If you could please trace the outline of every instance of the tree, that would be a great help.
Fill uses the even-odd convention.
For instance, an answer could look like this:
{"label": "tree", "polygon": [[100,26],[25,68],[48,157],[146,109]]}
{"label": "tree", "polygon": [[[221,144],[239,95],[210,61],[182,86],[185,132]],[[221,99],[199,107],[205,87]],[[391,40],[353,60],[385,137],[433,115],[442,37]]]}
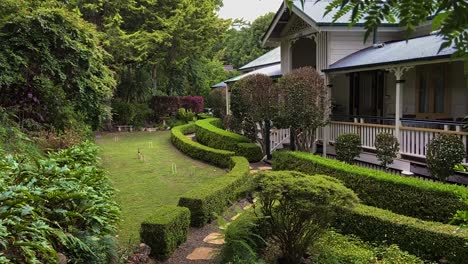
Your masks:
{"label": "tree", "polygon": [[443,181],[447,179],[449,176],[453,175],[454,171],[455,165],[460,164],[462,162],[466,155],[463,142],[459,137],[455,135],[445,134],[440,134],[429,142],[427,145],[427,152],[426,156],[428,169],[431,173],[431,175]]}
{"label": "tree", "polygon": [[60,4],[54,1],[45,1],[38,3],[34,1],[8,1],[0,3],[0,10],[10,10],[6,12],[0,12],[0,88],[2,95],[0,99],[0,105],[15,112],[23,128],[29,123],[34,123],[61,130],[72,127],[79,127],[82,121],[96,129],[109,114],[107,103],[112,94],[115,84],[113,73],[106,65],[112,57],[103,49],[94,26],[82,20],[77,13],[68,11]]}
{"label": "tree", "polygon": [[270,49],[261,47],[261,38],[268,28],[274,16],[274,13],[269,13],[258,18],[250,24],[242,25],[240,29],[232,28],[227,31],[225,35],[226,35],[221,48],[224,55],[224,60],[226,64],[232,64],[234,68],[238,68],[244,65],[262,55]]}
{"label": "tree", "polygon": [[254,74],[246,77],[238,81],[233,88],[232,101],[242,102],[243,106],[243,114],[235,110],[242,108],[233,108],[233,115],[242,122],[254,123],[256,141],[261,145],[263,153],[270,158],[270,125],[272,120],[277,116],[278,100],[278,90],[272,79],[266,75],[258,74]]}
{"label": "tree", "polygon": [[222,64],[218,62],[217,54],[213,47],[220,41],[220,37],[229,26],[229,22],[218,18],[216,11],[223,2],[219,0],[161,0],[157,1],[129,0],[103,0],[99,1],[89,0],[73,0],[67,1],[70,9],[79,9],[83,17],[96,25],[104,34],[106,48],[114,57],[113,67],[121,78],[125,73],[139,69],[145,71],[139,76],[145,78],[137,80],[133,83],[123,82],[118,86],[117,95],[131,93],[131,90],[142,82],[151,84],[139,88],[144,94],[175,95],[207,95],[209,90],[207,83],[213,81],[211,73],[223,70]]}
{"label": "tree", "polygon": [[379,133],[375,139],[375,144],[377,158],[380,162],[381,165],[386,169],[388,165],[392,164],[394,159],[397,158],[399,150],[399,143],[397,138],[393,134],[387,133]]}
{"label": "tree", "polygon": [[316,144],[316,129],[323,126],[328,123],[331,106],[330,100],[327,96],[327,89],[325,85],[324,80],[316,70],[310,67],[305,67],[297,69],[285,74],[279,82],[280,98],[279,115],[275,124],[280,127],[291,129],[291,146],[293,149],[297,148],[302,151],[314,151]]}

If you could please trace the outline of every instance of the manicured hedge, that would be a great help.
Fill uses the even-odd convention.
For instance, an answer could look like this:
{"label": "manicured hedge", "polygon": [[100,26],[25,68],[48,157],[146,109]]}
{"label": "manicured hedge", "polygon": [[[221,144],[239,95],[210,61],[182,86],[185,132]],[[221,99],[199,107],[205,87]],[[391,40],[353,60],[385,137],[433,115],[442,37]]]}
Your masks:
{"label": "manicured hedge", "polygon": [[173,144],[181,151],[185,154],[195,159],[201,160],[212,164],[222,168],[229,168],[231,161],[231,157],[236,154],[232,151],[216,149],[203,145],[192,140],[184,135],[194,133],[196,129],[194,123],[184,125],[175,127],[171,131],[171,139]]}
{"label": "manicured hedge", "polygon": [[228,174],[203,185],[184,194],[179,200],[178,206],[180,206],[189,208],[191,215],[191,225],[197,227],[201,227],[214,218],[213,213],[219,214],[223,213],[230,203],[236,201],[248,192],[252,190],[253,186],[252,181],[252,177],[249,172],[250,171],[248,161],[243,157],[232,157],[231,163],[232,169]]}
{"label": "manicured hedge", "polygon": [[389,174],[384,172],[347,164],[339,161],[325,158],[307,153],[296,152],[280,151],[273,154],[273,170],[295,170],[310,174],[323,174],[335,177],[341,180],[346,186],[354,191],[365,204],[389,210],[399,214],[410,216],[426,220],[448,223],[457,210],[468,210],[468,205],[460,201],[459,195],[463,194],[468,195],[468,189],[464,187],[434,182],[424,181],[414,178],[408,178]]}
{"label": "manicured hedge", "polygon": [[160,208],[154,212],[152,216],[147,219],[141,224],[140,235],[141,242],[147,244],[151,249],[151,254],[158,259],[163,260],[171,256],[178,246],[186,241],[190,223],[190,212],[187,208],[174,206],[166,206]]}
{"label": "manicured hedge", "polygon": [[196,129],[197,140],[201,143],[207,146],[219,149],[227,150],[236,152],[236,155],[246,157],[251,162],[255,162],[259,161],[264,157],[260,146],[254,143],[250,143],[249,139],[241,135],[227,131],[221,128],[222,126],[221,120],[217,118],[208,118],[196,122],[197,131]]}
{"label": "manicured hedge", "polygon": [[327,231],[323,236],[316,241],[310,249],[310,253],[312,256],[312,263],[317,264],[346,263],[391,263],[420,264],[424,264],[424,261],[402,250],[396,245],[373,247],[375,246],[361,240],[355,236],[347,236],[331,231]]}
{"label": "manicured hedge", "polygon": [[427,260],[437,261],[444,257],[451,263],[465,263],[468,259],[468,233],[464,230],[457,230],[456,226],[426,221],[393,213],[389,211],[364,205],[359,205],[352,209],[344,209],[339,210],[334,226],[342,233],[356,235],[367,241],[379,243],[396,244],[403,250]]}

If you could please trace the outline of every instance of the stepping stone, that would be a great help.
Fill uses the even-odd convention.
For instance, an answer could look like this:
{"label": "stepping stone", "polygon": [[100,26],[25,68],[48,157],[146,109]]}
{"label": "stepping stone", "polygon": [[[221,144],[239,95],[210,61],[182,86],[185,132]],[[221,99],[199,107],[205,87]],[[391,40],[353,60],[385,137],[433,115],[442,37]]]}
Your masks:
{"label": "stepping stone", "polygon": [[259,171],[257,170],[250,170],[250,173],[253,174]]}
{"label": "stepping stone", "polygon": [[239,213],[237,214],[231,218],[232,221],[236,220],[241,214],[242,213]]}
{"label": "stepping stone", "polygon": [[215,250],[214,248],[204,247],[201,247],[194,249],[194,251],[186,257],[186,259],[191,260],[210,260],[214,258],[215,256]]}
{"label": "stepping stone", "polygon": [[270,166],[260,166],[256,169],[263,171],[268,170],[272,170],[272,167]]}
{"label": "stepping stone", "polygon": [[224,238],[222,238],[220,233],[215,233],[217,232],[210,234],[202,240],[205,242],[210,244],[221,245],[225,243],[225,242]]}

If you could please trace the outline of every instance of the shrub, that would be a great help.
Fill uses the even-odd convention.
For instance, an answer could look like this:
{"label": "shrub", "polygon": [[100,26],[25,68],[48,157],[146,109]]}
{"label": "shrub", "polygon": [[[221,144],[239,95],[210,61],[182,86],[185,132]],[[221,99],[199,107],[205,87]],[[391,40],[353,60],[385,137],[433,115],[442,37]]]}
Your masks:
{"label": "shrub", "polygon": [[331,176],[341,180],[346,186],[354,191],[365,204],[389,210],[401,214],[416,217],[424,220],[437,221],[446,223],[450,221],[454,213],[458,210],[468,210],[468,205],[464,204],[460,199],[460,195],[464,194],[468,196],[468,190],[460,186],[424,181],[414,178],[409,178],[397,176],[388,173],[360,167],[306,153],[281,151],[283,152],[274,152],[273,165],[273,170],[295,170],[310,174],[323,174]]}
{"label": "shrub", "polygon": [[184,121],[186,123],[194,121],[196,114],[189,109],[190,110],[186,110],[185,108],[179,108],[177,114],[177,119]]}
{"label": "shrub", "polygon": [[186,241],[190,222],[190,212],[187,208],[174,206],[164,206],[155,211],[152,216],[143,221],[141,225],[140,234],[141,241],[146,244],[151,248],[151,255],[155,256],[158,259],[163,260],[171,256],[178,246]]}
{"label": "shrub", "polygon": [[99,161],[97,154],[97,148],[93,143],[86,142],[58,152],[52,153],[47,157],[38,158],[28,162],[21,156],[0,155],[0,202],[2,209],[0,224],[0,254],[15,263],[56,263],[57,252],[64,253],[71,263],[109,263],[109,259],[101,256],[111,256],[116,245],[110,237],[114,235],[119,215],[119,209],[114,200],[114,192],[104,171],[98,167]]}
{"label": "shrub", "polygon": [[454,135],[441,134],[432,140],[427,146],[427,152],[426,156],[428,168],[432,175],[440,179],[441,180],[445,180],[454,173],[454,169],[455,165],[460,164],[466,155],[463,143],[458,136]]}
{"label": "shrub", "polygon": [[183,97],[169,96],[154,96],[150,101],[150,106],[157,120],[158,119],[167,116],[171,116],[176,114],[179,108],[184,108],[192,111],[196,113],[200,113],[203,112],[204,106],[204,101],[203,97],[199,96],[187,96]]}
{"label": "shrub", "polygon": [[265,244],[265,241],[255,232],[258,224],[258,216],[252,211],[244,211],[239,217],[228,224],[221,216],[220,218],[222,233],[226,243],[222,246],[221,253],[221,263],[242,264],[247,263],[251,264],[259,262],[258,251],[259,253],[261,247]]}
{"label": "shrub", "polygon": [[152,111],[146,103],[132,103],[123,101],[115,98],[112,102],[112,113],[113,123],[119,125],[132,125],[136,126],[141,127],[146,125],[150,119]]}
{"label": "shrub", "polygon": [[400,215],[378,208],[363,205],[359,205],[352,209],[343,208],[340,211],[334,225],[339,231],[345,234],[353,234],[358,236],[367,241],[379,243],[387,243],[396,244],[403,250],[427,260],[436,261],[444,257],[451,262],[456,263],[464,263],[468,257],[468,233],[459,231],[456,226],[447,225],[435,222],[429,222],[405,216]]}
{"label": "shrub", "polygon": [[190,124],[183,125],[172,128],[171,133],[171,140],[174,145],[178,149],[182,152],[191,157],[195,159],[201,160],[212,164],[222,168],[228,168],[231,163],[230,158],[236,154],[232,151],[229,151],[211,148],[194,141],[187,137],[186,134],[190,134],[195,132],[196,130],[195,124],[192,123]]}
{"label": "shrub", "polygon": [[203,144],[210,147],[226,150],[234,151],[237,155],[246,157],[250,162],[255,162],[259,161],[263,158],[263,154],[260,147],[254,143],[249,143],[249,139],[241,135],[234,133],[221,129],[222,123],[220,119],[212,118],[197,121],[196,124],[197,129],[196,133],[198,141]]}
{"label": "shrub", "polygon": [[252,177],[250,174],[249,163],[244,157],[232,157],[231,164],[232,170],[225,176],[217,178],[212,181],[197,188],[191,190],[183,195],[179,200],[178,205],[189,208],[191,215],[191,225],[195,227],[201,227],[214,218],[214,214],[221,214],[227,207],[230,203],[236,201],[241,197],[252,190]]}
{"label": "shrub", "polygon": [[201,96],[183,96],[185,97],[181,97],[180,104],[181,102],[180,107],[185,108],[194,112],[195,113],[202,113],[204,109],[204,98]]}
{"label": "shrub", "polygon": [[332,231],[328,231],[317,241],[310,250],[311,254],[313,257],[313,263],[321,264],[342,263],[375,263],[398,264],[423,264],[424,261],[399,249],[397,245],[374,247],[353,236],[346,236]]}
{"label": "shrub", "polygon": [[393,163],[393,161],[397,156],[397,154],[399,150],[399,144],[397,138],[391,134],[387,133],[379,133],[376,137],[375,142],[375,146],[378,160],[380,161],[382,166],[386,168],[388,165]]}
{"label": "shrub", "polygon": [[355,158],[361,153],[361,140],[358,134],[342,134],[337,137],[335,145],[336,152],[336,156],[338,160],[343,161],[349,164],[353,163]]}
{"label": "shrub", "polygon": [[54,129],[48,131],[44,130],[36,133],[31,133],[32,137],[39,148],[45,151],[56,151],[68,148],[72,146],[80,143],[87,139],[92,138],[92,133],[89,127],[85,126],[77,127],[72,129],[68,128],[62,131],[58,131]]}
{"label": "shrub", "polygon": [[329,119],[331,108],[331,101],[327,95],[327,88],[324,80],[319,71],[311,67],[303,67],[287,73],[279,80],[278,85],[282,99],[279,105],[278,119],[276,123],[282,128],[291,128],[291,142],[300,150],[310,152],[315,150],[317,136],[315,133],[316,129],[326,125]]}
{"label": "shrub", "polygon": [[284,263],[300,263],[303,256],[309,248],[323,232],[330,222],[332,218],[336,206],[342,206],[346,207],[354,205],[358,200],[356,196],[353,192],[342,185],[338,180],[325,176],[315,176],[311,177],[298,172],[281,171],[277,172],[260,172],[256,178],[256,185],[258,189],[258,195],[261,212],[264,218],[263,222],[268,228],[270,238],[279,245]]}
{"label": "shrub", "polygon": [[226,88],[216,88],[218,89],[214,89],[209,93],[207,101],[208,106],[212,108],[214,116],[219,118],[223,118],[226,114]]}

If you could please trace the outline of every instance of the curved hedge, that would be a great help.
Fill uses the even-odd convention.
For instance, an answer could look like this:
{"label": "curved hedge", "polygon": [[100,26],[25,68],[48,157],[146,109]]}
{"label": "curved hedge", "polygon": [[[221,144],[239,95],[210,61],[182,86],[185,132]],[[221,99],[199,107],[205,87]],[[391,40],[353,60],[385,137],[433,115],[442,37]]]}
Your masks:
{"label": "curved hedge", "polygon": [[232,170],[226,175],[210,182],[197,188],[193,189],[182,196],[179,200],[178,206],[187,207],[191,213],[191,225],[197,227],[201,227],[214,218],[213,213],[219,214],[223,213],[230,203],[236,201],[245,194],[253,189],[253,184],[248,161],[243,157],[232,157],[231,162]]}
{"label": "curved hedge", "polygon": [[194,123],[184,125],[175,127],[171,131],[171,140],[174,145],[181,151],[185,154],[195,159],[201,160],[212,164],[222,168],[228,168],[231,164],[231,157],[236,155],[233,151],[231,151],[216,149],[206,146],[192,140],[184,135],[195,133],[196,128]]}
{"label": "curved hedge", "polygon": [[414,218],[393,213],[389,211],[365,205],[358,205],[352,209],[342,208],[338,213],[334,225],[342,234],[353,234],[358,236],[364,240],[381,244],[396,244],[402,249],[427,260],[437,261],[444,257],[451,263],[465,263],[468,258],[468,232],[459,229],[455,226],[434,222],[424,221]]}
{"label": "curved hedge", "polygon": [[241,135],[221,129],[222,124],[220,119],[216,118],[205,119],[196,121],[196,137],[199,142],[207,146],[219,149],[234,151],[239,156],[244,156],[251,162],[255,162],[259,161],[264,157],[260,146],[254,143],[250,143],[249,139]]}
{"label": "curved hedge", "polygon": [[468,205],[464,203],[460,200],[460,195],[468,195],[468,189],[465,187],[434,182],[424,181],[414,178],[408,178],[348,164],[335,160],[328,159],[307,153],[280,151],[273,154],[273,170],[295,170],[310,174],[324,174],[340,179],[346,186],[354,191],[365,204],[389,210],[393,212],[426,220],[448,223],[458,210],[468,210]]}

